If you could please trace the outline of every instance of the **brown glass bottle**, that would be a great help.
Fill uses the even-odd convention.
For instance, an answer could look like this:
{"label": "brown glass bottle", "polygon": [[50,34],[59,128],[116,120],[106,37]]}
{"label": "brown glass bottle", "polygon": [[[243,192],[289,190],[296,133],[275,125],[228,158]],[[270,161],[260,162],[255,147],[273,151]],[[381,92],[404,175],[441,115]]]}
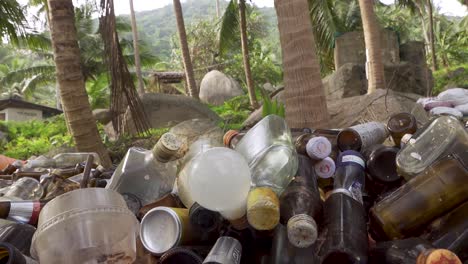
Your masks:
{"label": "brown glass bottle", "polygon": [[11,223],[0,227],[0,242],[8,243],[12,245],[20,251],[25,255],[30,256],[30,250],[31,246],[32,238],[36,230],[36,228],[31,225],[27,224],[19,223]]}
{"label": "brown glass bottle", "polygon": [[360,151],[365,149],[373,145],[383,143],[388,136],[388,131],[385,125],[381,123],[377,122],[369,122],[367,123],[361,124],[344,129],[338,134],[337,139],[337,146],[341,151],[350,150]]}
{"label": "brown glass bottle", "polygon": [[421,173],[393,192],[375,205],[370,211],[370,219],[371,231],[375,239],[398,239],[420,234],[425,227],[433,220],[441,216],[455,208],[464,202],[468,199],[468,164],[468,153],[462,157],[451,155],[433,164]]}
{"label": "brown glass bottle", "polygon": [[369,253],[369,264],[436,264],[441,263],[460,264],[462,263],[455,253],[445,249],[436,249],[426,240],[419,238],[411,238],[403,240],[396,240],[377,243],[376,246],[371,249]]}
{"label": "brown glass bottle", "polygon": [[356,151],[349,150],[340,154],[337,161],[337,168],[335,175],[334,189],[325,201],[324,208],[324,227],[327,231],[324,243],[320,250],[320,254],[323,264],[344,263],[367,263],[367,257],[368,241],[366,213],[363,205],[362,190],[365,178],[364,165],[363,157]]}
{"label": "brown glass bottle", "polygon": [[467,201],[449,213],[437,219],[431,223],[422,237],[428,240],[437,248],[444,248],[452,251],[462,260],[468,260],[468,201]]}
{"label": "brown glass bottle", "polygon": [[416,119],[411,113],[404,113],[393,114],[389,119],[387,124],[387,128],[389,131],[395,145],[395,146],[399,147],[401,143],[401,138],[406,134],[414,134],[417,129],[417,123]]}
{"label": "brown glass bottle", "polygon": [[304,263],[312,264],[316,264],[320,263],[315,252],[315,245],[312,245],[306,248],[299,248],[292,245],[289,241],[287,233],[286,227],[280,224],[276,227],[273,239],[272,248],[269,257],[269,264],[306,264]]}
{"label": "brown glass bottle", "polygon": [[33,225],[36,225],[41,210],[45,204],[44,202],[36,201],[0,201],[0,218],[11,220],[17,222],[25,223]]}
{"label": "brown glass bottle", "polygon": [[38,264],[38,262],[31,258],[25,255],[12,245],[8,243],[2,243],[4,242],[0,243],[0,263],[11,264]]}
{"label": "brown glass bottle", "polygon": [[325,137],[331,144],[331,152],[329,156],[333,159],[336,159],[339,151],[336,143],[337,141],[337,136],[340,131],[338,130],[322,129],[318,129],[311,131],[306,131],[303,129],[300,134],[293,138],[297,153],[304,155],[308,155],[306,149],[307,144],[311,138],[316,137]]}
{"label": "brown glass bottle", "polygon": [[402,182],[402,178],[397,174],[396,157],[399,149],[394,147],[389,147],[379,144],[371,147],[363,153],[367,160],[366,165],[367,174],[366,183],[366,189],[371,196],[376,197],[392,190],[400,186]]}
{"label": "brown glass bottle", "polygon": [[318,222],[322,206],[319,192],[317,184],[317,178],[315,174],[313,164],[308,156],[298,154],[298,158],[299,164],[298,171],[295,177],[288,186],[280,197],[280,219],[281,223],[287,226],[288,237],[290,241],[294,246],[302,248],[308,247],[315,242],[318,234],[317,222]]}

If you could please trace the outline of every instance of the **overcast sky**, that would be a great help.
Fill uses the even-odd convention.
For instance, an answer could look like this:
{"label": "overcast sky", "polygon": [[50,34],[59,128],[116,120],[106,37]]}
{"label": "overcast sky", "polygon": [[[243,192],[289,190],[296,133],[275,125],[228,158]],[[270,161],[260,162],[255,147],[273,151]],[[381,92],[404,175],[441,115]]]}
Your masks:
{"label": "overcast sky", "polygon": [[[445,14],[459,16],[463,16],[467,15],[467,8],[463,6],[456,0],[433,0],[436,6],[441,12]],[[172,4],[172,0],[134,0],[134,7],[136,11],[150,10],[162,7],[166,5]],[[129,14],[129,0],[114,0],[116,12],[118,14]],[[266,6],[273,7],[274,0],[252,0],[257,6],[262,7]],[[393,3],[395,0],[380,0],[387,4]],[[216,0],[212,0],[214,5]],[[185,0],[180,0],[183,2]]]}

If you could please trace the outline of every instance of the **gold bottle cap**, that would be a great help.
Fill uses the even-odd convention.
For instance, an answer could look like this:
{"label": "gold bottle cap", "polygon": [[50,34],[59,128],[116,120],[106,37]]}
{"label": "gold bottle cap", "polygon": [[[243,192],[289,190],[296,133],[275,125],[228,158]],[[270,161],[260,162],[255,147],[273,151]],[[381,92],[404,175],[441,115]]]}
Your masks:
{"label": "gold bottle cap", "polygon": [[153,153],[158,160],[162,162],[166,162],[170,160],[178,151],[180,148],[182,144],[180,140],[174,134],[170,133],[164,133],[154,147],[153,149]]}
{"label": "gold bottle cap", "polygon": [[420,254],[417,259],[416,264],[462,264],[461,260],[451,251],[444,249],[434,249],[424,253]]}
{"label": "gold bottle cap", "polygon": [[250,190],[247,201],[247,218],[250,225],[254,228],[258,230],[270,230],[274,229],[279,222],[280,216],[280,212],[279,201],[278,197],[273,190],[267,187],[260,187]]}
{"label": "gold bottle cap", "polygon": [[238,132],[240,131],[234,130],[230,130],[228,131],[224,134],[223,139],[224,146],[229,147],[230,147],[230,143],[232,139],[233,138],[240,133]]}

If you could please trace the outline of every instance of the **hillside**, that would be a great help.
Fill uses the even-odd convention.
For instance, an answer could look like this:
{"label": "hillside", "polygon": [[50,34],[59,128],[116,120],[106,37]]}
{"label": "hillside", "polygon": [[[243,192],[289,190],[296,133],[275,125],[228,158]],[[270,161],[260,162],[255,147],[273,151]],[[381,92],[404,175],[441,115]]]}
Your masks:
{"label": "hillside", "polygon": [[[164,60],[170,56],[171,52],[171,38],[177,31],[176,22],[172,5],[169,5],[158,9],[136,13],[137,24],[140,38],[144,40],[151,45],[155,55]],[[188,0],[182,3],[182,5],[186,27],[195,21],[205,19],[216,16],[216,10],[215,1],[211,0]],[[276,14],[274,8],[270,7],[259,8],[261,14],[264,16],[265,20],[268,23],[269,33],[278,35]],[[220,0],[221,12],[223,12],[228,3],[227,1]],[[129,15],[123,15],[124,19],[129,19]]]}

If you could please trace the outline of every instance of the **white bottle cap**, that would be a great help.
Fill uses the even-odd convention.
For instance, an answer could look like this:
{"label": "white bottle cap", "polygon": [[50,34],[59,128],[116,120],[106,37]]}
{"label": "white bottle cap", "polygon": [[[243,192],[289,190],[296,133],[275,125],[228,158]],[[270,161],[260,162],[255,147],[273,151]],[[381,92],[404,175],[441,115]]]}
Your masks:
{"label": "white bottle cap", "polygon": [[317,160],[321,160],[329,156],[331,152],[332,147],[330,141],[326,138],[321,136],[319,137],[314,137],[309,140],[306,146],[306,151],[308,155],[311,159]]}
{"label": "white bottle cap", "polygon": [[314,169],[318,177],[319,176],[321,178],[329,178],[333,176],[335,172],[336,167],[335,163],[333,159],[329,157],[326,157],[326,158],[318,162],[314,165]]}

